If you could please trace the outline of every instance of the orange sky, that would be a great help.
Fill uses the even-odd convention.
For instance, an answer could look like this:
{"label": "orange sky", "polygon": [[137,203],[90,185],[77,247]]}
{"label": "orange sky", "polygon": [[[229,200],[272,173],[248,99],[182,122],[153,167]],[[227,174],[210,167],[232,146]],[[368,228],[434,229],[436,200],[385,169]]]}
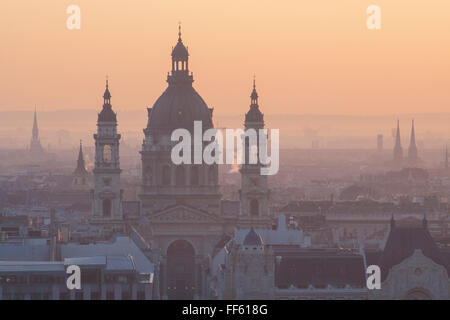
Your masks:
{"label": "orange sky", "polygon": [[[252,77],[256,73],[261,106],[265,113],[333,114],[386,114],[440,112],[450,112],[450,0],[413,1],[409,0],[309,0],[241,0],[69,0],[1,0],[0,38],[2,42],[0,53],[0,110],[32,109],[36,103],[40,110],[101,108],[105,74],[109,75],[114,107],[117,111],[150,107],[166,86],[165,78],[170,66],[170,50],[177,40],[177,22],[182,21],[184,42],[191,50],[190,68],[194,73],[195,87],[217,114],[241,114],[248,108]],[[366,8],[372,4],[380,5],[382,12],[382,30],[372,32],[366,28]],[[71,3],[81,6],[81,31],[66,30],[66,9]]]}

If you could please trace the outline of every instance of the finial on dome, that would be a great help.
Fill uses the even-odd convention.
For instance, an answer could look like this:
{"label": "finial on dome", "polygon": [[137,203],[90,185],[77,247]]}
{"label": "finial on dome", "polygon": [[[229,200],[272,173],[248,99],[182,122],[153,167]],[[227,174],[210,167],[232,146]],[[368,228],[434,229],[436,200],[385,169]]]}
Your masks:
{"label": "finial on dome", "polygon": [[181,22],[179,22],[178,25],[179,33],[178,31],[179,41],[181,41]]}
{"label": "finial on dome", "polygon": [[253,105],[257,105],[258,103],[258,95],[256,89],[256,77],[254,74],[253,81],[253,89],[251,95],[251,104]]}

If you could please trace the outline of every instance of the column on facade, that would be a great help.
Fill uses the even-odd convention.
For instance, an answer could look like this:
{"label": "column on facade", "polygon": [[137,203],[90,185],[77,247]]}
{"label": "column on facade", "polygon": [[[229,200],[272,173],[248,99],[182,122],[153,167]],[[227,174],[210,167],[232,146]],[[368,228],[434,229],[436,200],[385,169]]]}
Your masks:
{"label": "column on facade", "polygon": [[199,277],[198,272],[199,266],[196,258],[194,268],[194,299],[197,300],[200,298],[200,288]]}
{"label": "column on facade", "polygon": [[163,300],[167,300],[168,299],[167,290],[167,263],[164,262],[161,266],[161,270],[160,271],[162,274],[162,298]]}
{"label": "column on facade", "polygon": [[114,284],[114,299],[117,300],[121,300],[122,296],[122,288],[121,284]]}
{"label": "column on facade", "polygon": [[137,288],[138,284],[134,283],[131,286],[131,300],[137,300]]}
{"label": "column on facade", "polygon": [[91,300],[91,285],[87,284],[85,286],[84,284],[83,293],[83,300]]}

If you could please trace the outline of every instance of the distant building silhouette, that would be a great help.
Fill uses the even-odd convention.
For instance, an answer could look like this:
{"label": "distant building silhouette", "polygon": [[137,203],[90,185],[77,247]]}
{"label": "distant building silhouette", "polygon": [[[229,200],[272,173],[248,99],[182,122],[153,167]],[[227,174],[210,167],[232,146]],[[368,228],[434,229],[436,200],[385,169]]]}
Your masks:
{"label": "distant building silhouette", "polygon": [[383,136],[382,134],[378,134],[377,137],[377,150],[378,152],[382,152],[383,150]]}
{"label": "distant building silhouette", "polygon": [[37,113],[36,108],[34,114],[34,119],[32,131],[32,135],[30,143],[30,154],[32,158],[40,157],[44,154],[44,150],[40,142],[38,126],[37,119]]}
{"label": "distant building silhouette", "polygon": [[88,183],[89,174],[85,166],[85,162],[83,154],[82,145],[81,141],[80,140],[79,156],[78,154],[77,166],[73,174],[73,178],[72,189],[79,191],[87,191],[89,188],[89,181]]}
{"label": "distant building silhouette", "polygon": [[419,159],[418,158],[418,152],[416,144],[415,135],[414,123],[414,119],[413,118],[412,123],[410,139],[410,144],[408,150],[408,161],[410,165],[416,165]]}
{"label": "distant building silhouette", "polygon": [[449,167],[449,163],[448,152],[448,148],[446,144],[445,153],[445,161],[444,165],[445,169],[448,169]]}
{"label": "distant building silhouette", "polygon": [[403,160],[403,150],[401,145],[401,141],[399,124],[399,120],[397,120],[397,127],[395,141],[395,145],[393,151],[393,159],[395,164],[400,166]]}

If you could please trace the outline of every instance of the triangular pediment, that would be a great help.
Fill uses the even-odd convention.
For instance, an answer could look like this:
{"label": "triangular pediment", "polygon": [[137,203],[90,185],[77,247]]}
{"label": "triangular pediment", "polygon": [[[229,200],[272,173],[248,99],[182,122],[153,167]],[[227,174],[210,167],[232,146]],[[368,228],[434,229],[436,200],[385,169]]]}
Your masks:
{"label": "triangular pediment", "polygon": [[194,208],[184,205],[177,205],[172,207],[164,209],[148,216],[149,222],[156,222],[179,223],[216,223],[220,222],[220,217],[210,213]]}

